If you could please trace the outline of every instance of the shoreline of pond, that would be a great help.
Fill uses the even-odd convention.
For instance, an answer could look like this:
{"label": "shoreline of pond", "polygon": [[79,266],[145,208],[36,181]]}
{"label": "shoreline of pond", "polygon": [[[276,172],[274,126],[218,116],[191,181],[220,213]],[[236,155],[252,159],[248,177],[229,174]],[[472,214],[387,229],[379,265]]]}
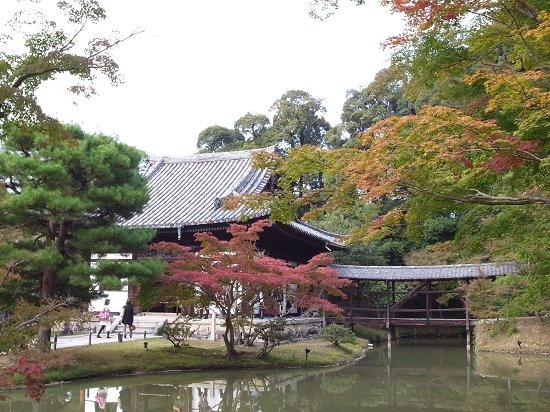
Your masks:
{"label": "shoreline of pond", "polygon": [[[106,345],[66,348],[49,352],[47,362],[58,365],[46,369],[42,381],[48,387],[90,379],[137,376],[168,373],[179,373],[203,371],[214,371],[268,369],[328,368],[356,362],[364,357],[368,348],[368,340],[359,337],[356,344],[344,344],[336,347],[329,342],[319,339],[311,339],[282,344],[274,349],[269,355],[263,358],[256,358],[257,348],[240,348],[237,356],[231,360],[226,357],[224,344],[218,342],[202,341],[191,341],[190,345],[179,348],[173,346],[166,339],[156,339],[149,342],[146,350],[141,342],[128,342]],[[24,389],[22,385],[0,388],[0,393],[13,390]]]}
{"label": "shoreline of pond", "polygon": [[[413,407],[426,412],[436,407],[448,410],[516,410],[515,405],[531,411],[546,411],[550,402],[550,387],[546,376],[550,362],[550,358],[484,353],[466,355],[466,349],[458,341],[453,345],[447,339],[439,345],[429,340],[420,339],[409,346],[404,342],[391,350],[391,357],[384,344],[368,351],[362,360],[331,368],[287,368],[187,371],[183,373],[159,373],[122,377],[106,376],[101,378],[68,382],[62,385],[49,385],[39,407],[21,391],[7,393],[9,400],[0,404],[0,411],[61,410],[80,412],[90,410],[89,405],[96,405],[96,410],[107,403],[105,410],[114,410],[117,403],[121,410],[157,411],[162,410],[187,411],[209,409],[199,408],[205,402],[215,410],[234,410],[231,405],[248,405],[250,410],[279,410],[282,404],[289,410],[295,410],[292,406],[306,406],[309,411],[338,410],[359,410],[358,405],[387,410],[402,410]],[[318,352],[322,349],[310,346]]]}
{"label": "shoreline of pond", "polygon": [[[472,352],[484,352],[550,356],[550,317],[539,318],[533,317],[524,317],[509,319],[479,319],[472,326]],[[403,328],[395,327],[395,338],[391,340],[396,344],[400,342],[435,340],[453,340],[458,339],[463,340],[466,347],[465,329],[456,327],[433,328]],[[356,326],[356,329],[361,330],[361,335],[371,341],[383,344],[387,341],[387,330],[385,329]]]}

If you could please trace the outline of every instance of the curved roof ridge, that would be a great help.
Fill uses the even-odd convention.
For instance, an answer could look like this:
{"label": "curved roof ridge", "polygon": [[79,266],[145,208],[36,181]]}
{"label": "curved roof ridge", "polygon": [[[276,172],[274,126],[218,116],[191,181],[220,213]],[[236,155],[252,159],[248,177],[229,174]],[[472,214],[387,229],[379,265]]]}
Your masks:
{"label": "curved roof ridge", "polygon": [[299,219],[298,218],[295,222],[302,225],[313,229],[317,231],[336,238],[340,238],[345,236],[345,235],[332,232],[323,229],[318,227]]}
{"label": "curved roof ridge", "polygon": [[333,233],[316,227],[306,223],[300,220],[295,220],[289,223],[289,225],[297,230],[311,235],[327,242],[336,246],[341,246],[345,245],[341,242],[343,236],[338,234]]}
{"label": "curved roof ridge", "polygon": [[148,160],[151,162],[163,161],[165,163],[201,162],[213,161],[228,160],[248,159],[255,153],[264,151],[267,152],[272,152],[275,150],[275,146],[268,146],[270,147],[262,148],[245,150],[225,152],[201,153],[179,156],[162,156],[156,155],[148,156]]}

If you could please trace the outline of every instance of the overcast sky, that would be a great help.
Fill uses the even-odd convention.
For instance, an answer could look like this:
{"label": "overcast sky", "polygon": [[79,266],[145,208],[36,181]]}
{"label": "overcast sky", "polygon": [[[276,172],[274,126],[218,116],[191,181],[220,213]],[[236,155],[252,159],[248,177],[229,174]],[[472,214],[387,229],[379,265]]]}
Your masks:
{"label": "overcast sky", "polygon": [[347,89],[367,86],[377,72],[388,64],[389,52],[381,49],[380,43],[389,36],[400,32],[400,20],[378,5],[378,0],[369,0],[367,5],[358,7],[349,1],[343,0],[339,11],[327,21],[315,20],[308,16],[309,0],[102,0],[101,4],[107,9],[109,27],[126,34],[139,27],[145,32],[126,42],[115,52],[125,83],[119,86],[99,85],[97,94],[88,100],[80,99],[77,106],[58,80],[42,88],[39,95],[40,102],[48,113],[64,121],[80,124],[87,132],[102,132],[113,136],[150,154],[175,156],[195,153],[198,134],[205,128],[216,124],[232,128],[235,120],[248,112],[262,113],[270,117],[269,106],[285,92],[292,89],[301,89],[324,101],[329,122],[337,125]]}

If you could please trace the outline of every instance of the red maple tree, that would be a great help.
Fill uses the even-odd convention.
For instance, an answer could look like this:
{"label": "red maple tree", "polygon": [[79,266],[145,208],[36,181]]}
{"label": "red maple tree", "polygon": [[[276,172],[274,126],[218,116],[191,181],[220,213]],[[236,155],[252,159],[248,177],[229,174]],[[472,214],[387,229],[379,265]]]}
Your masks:
{"label": "red maple tree", "polygon": [[306,264],[295,267],[288,266],[285,262],[264,255],[256,248],[256,242],[264,228],[270,225],[269,221],[263,220],[247,225],[231,224],[227,231],[231,236],[230,240],[221,240],[209,233],[197,233],[195,237],[201,248],[199,254],[190,248],[173,243],[163,242],[151,246],[153,250],[167,252],[178,256],[177,260],[168,265],[166,273],[162,279],[164,283],[189,287],[193,294],[194,301],[208,304],[215,307],[225,321],[224,341],[229,359],[235,355],[235,320],[250,317],[256,305],[262,301],[266,309],[275,307],[275,296],[289,292],[288,285],[295,285],[292,289],[292,299],[298,307],[338,314],[342,309],[326,300],[327,295],[345,297],[340,288],[348,284],[348,280],[338,278],[336,272],[328,266],[331,262],[331,258],[324,254],[315,256]]}
{"label": "red maple tree", "polygon": [[[43,374],[43,366],[39,361],[31,359],[25,356],[21,356],[16,358],[8,365],[0,368],[0,388],[6,389],[4,388],[16,387],[18,383],[23,383],[25,390],[25,395],[30,398],[37,401],[41,399],[44,392],[45,386],[41,381]],[[0,393],[0,400],[7,398]],[[17,381],[20,377],[22,380]]]}

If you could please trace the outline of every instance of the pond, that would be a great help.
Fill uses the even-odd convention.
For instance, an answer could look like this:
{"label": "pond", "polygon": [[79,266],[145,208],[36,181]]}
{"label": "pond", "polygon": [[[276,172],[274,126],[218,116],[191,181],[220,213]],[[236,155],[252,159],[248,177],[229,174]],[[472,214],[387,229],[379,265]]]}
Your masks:
{"label": "pond", "polygon": [[544,357],[480,353],[467,356],[463,343],[438,341],[434,344],[420,343],[394,345],[390,353],[383,347],[368,351],[367,357],[354,364],[342,367],[259,371],[244,371],[196,372],[113,378],[59,385],[48,388],[42,401],[38,404],[25,400],[21,392],[9,393],[10,399],[0,403],[0,412],[15,411],[141,412],[168,411],[176,412],[245,411],[277,412],[282,411],[320,412],[377,411],[550,411],[550,358]]}

